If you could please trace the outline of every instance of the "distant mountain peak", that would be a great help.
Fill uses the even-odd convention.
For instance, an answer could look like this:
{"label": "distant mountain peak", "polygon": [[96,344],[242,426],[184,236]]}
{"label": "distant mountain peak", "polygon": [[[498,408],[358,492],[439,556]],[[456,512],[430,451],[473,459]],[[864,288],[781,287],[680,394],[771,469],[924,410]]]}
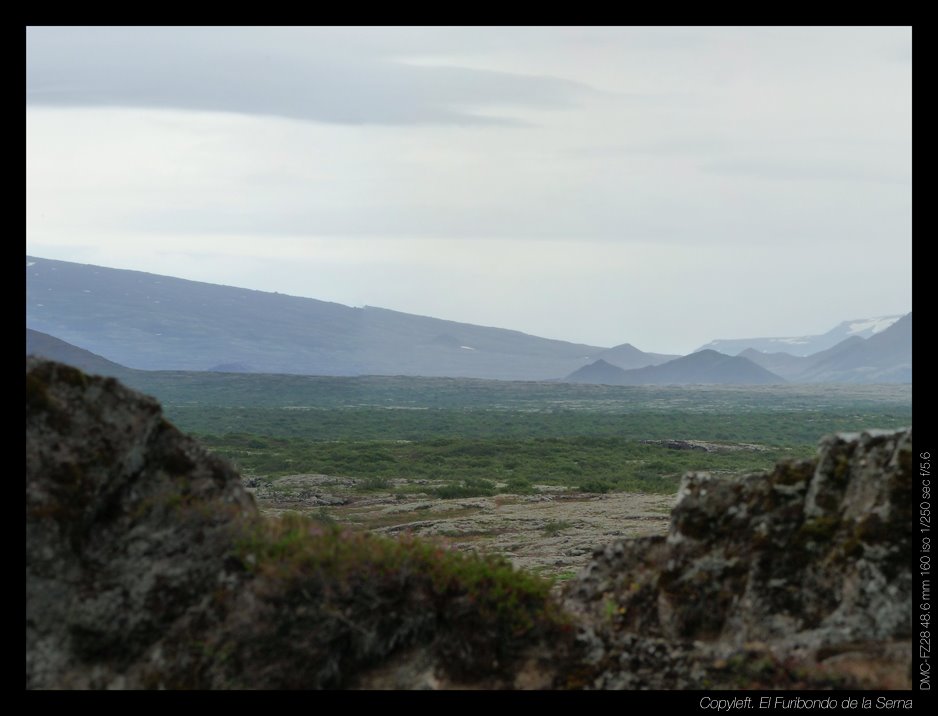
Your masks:
{"label": "distant mountain peak", "polygon": [[600,358],[595,361],[590,367],[609,368],[613,368],[617,370],[622,370],[604,360]]}
{"label": "distant mountain peak", "polygon": [[787,383],[785,379],[763,368],[744,357],[726,355],[711,349],[706,349],[657,365],[629,370],[623,370],[601,359],[576,371],[565,378],[565,382],[619,385],[643,385],[647,384],[668,385],[710,384],[753,385],[780,384]]}
{"label": "distant mountain peak", "polygon": [[644,367],[651,365],[657,365],[679,357],[675,355],[652,353],[642,351],[630,343],[624,343],[600,352],[597,357],[601,359],[606,363],[626,370]]}
{"label": "distant mountain peak", "polygon": [[609,363],[602,359],[598,359],[592,363],[575,371],[563,379],[564,382],[615,385],[622,384],[623,377],[628,372],[623,369]]}
{"label": "distant mountain peak", "polygon": [[856,336],[860,338],[868,338],[885,330],[901,319],[903,315],[891,315],[843,321],[824,334],[782,337],[766,337],[731,339],[715,339],[696,350],[713,349],[732,355],[737,355],[747,349],[751,348],[763,353],[787,352],[795,356],[808,356],[830,348],[850,336]]}
{"label": "distant mountain peak", "polygon": [[[909,313],[866,338],[856,334],[848,336],[831,347],[807,356],[794,356],[785,352],[765,353],[749,348],[739,354],[768,369],[793,381],[815,383],[911,383],[912,343],[911,317]],[[877,327],[869,324],[865,330]],[[847,327],[849,322],[844,322],[843,327]]]}

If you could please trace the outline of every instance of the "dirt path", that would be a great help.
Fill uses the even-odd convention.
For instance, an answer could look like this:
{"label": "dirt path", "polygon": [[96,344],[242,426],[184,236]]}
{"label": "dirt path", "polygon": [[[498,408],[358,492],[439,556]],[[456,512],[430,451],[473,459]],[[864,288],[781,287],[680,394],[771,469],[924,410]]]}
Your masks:
{"label": "dirt path", "polygon": [[263,484],[250,488],[263,512],[273,515],[292,510],[358,529],[391,535],[408,532],[418,536],[438,538],[459,550],[485,550],[502,554],[518,566],[563,580],[570,578],[586,564],[593,549],[620,537],[666,533],[675,496],[637,493],[587,494],[543,487],[534,495],[504,495],[443,500],[418,492],[427,481],[417,484],[402,480],[394,481],[393,491],[365,493],[356,492],[355,479],[315,475],[296,475],[278,479],[270,486]]}

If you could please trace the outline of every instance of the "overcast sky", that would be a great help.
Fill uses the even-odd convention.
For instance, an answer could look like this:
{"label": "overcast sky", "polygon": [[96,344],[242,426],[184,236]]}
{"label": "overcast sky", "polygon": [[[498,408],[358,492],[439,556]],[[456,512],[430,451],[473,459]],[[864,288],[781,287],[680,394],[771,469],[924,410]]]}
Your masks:
{"label": "overcast sky", "polygon": [[643,350],[684,354],[715,338],[821,333],[843,320],[911,311],[911,28],[264,28],[29,28],[27,32],[27,254],[138,270],[507,328],[601,346],[630,342]]}

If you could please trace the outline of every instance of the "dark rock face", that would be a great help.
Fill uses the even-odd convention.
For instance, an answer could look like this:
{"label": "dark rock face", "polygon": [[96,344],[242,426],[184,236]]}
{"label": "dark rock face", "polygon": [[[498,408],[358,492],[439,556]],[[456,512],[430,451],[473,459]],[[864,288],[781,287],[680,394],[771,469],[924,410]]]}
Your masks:
{"label": "dark rock face", "polygon": [[26,514],[27,518],[26,667],[28,688],[122,685],[123,667],[142,657],[142,652],[211,592],[232,578],[225,560],[234,532],[246,518],[257,515],[252,498],[244,491],[234,470],[163,420],[157,402],[123,387],[113,379],[93,378],[62,364],[27,358]]}
{"label": "dark rock face", "polygon": [[[911,431],[829,436],[822,441],[818,460],[779,464],[772,472],[722,480],[698,473],[687,474],[681,486],[668,537],[621,541],[596,551],[593,562],[568,591],[568,605],[589,615],[598,626],[595,649],[606,657],[638,639],[685,645],[677,655],[666,648],[667,658],[694,662],[680,676],[687,687],[701,688],[724,678],[710,668],[757,643],[766,660],[767,675],[785,661],[797,661],[806,673],[837,657],[830,665],[860,659],[879,674],[890,673],[887,683],[899,686],[908,675],[912,578],[909,565],[914,529],[911,510],[911,435]],[[651,667],[645,681],[633,670],[605,665],[596,678],[601,686],[674,688]],[[845,680],[852,674],[836,672]]]}
{"label": "dark rock face", "polygon": [[496,560],[452,554],[430,543],[382,540],[318,527],[299,520],[262,520],[235,470],[166,423],[156,402],[106,378],[92,378],[69,366],[31,358],[27,360],[27,473],[26,688],[270,688],[349,687],[376,688],[698,688],[863,686],[909,688],[912,490],[911,431],[828,437],[822,443],[818,460],[781,464],[770,473],[725,480],[692,473],[684,479],[668,537],[624,540],[596,550],[592,564],[566,589],[564,612],[541,582]]}

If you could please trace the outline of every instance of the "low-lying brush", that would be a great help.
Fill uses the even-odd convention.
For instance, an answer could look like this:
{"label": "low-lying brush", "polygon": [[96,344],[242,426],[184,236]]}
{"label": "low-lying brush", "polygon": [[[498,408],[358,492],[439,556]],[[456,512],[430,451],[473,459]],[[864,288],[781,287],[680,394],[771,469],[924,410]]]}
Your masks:
{"label": "low-lying brush", "polygon": [[[498,674],[510,665],[521,649],[546,638],[572,638],[573,628],[551,594],[551,582],[533,574],[516,570],[504,557],[460,553],[435,543],[406,536],[396,540],[341,529],[287,513],[281,520],[261,520],[238,542],[237,555],[246,570],[254,575],[259,595],[270,600],[271,618],[290,621],[282,627],[296,634],[296,657],[315,663],[319,674],[314,685],[335,686],[342,683],[342,674],[400,647],[427,641],[454,675]],[[265,644],[251,642],[250,650],[265,649]],[[329,645],[342,643],[334,655]],[[281,654],[271,657],[275,663],[285,657]]]}

